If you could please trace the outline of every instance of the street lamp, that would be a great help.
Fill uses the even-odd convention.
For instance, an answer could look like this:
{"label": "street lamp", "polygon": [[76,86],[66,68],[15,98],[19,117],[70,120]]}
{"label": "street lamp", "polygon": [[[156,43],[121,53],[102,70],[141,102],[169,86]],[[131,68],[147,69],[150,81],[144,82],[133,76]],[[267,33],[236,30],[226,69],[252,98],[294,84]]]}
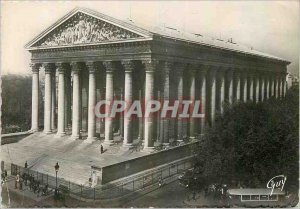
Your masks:
{"label": "street lamp", "polygon": [[55,166],[54,166],[56,174],[56,187],[55,192],[57,195],[57,174],[59,170],[59,168],[58,161]]}

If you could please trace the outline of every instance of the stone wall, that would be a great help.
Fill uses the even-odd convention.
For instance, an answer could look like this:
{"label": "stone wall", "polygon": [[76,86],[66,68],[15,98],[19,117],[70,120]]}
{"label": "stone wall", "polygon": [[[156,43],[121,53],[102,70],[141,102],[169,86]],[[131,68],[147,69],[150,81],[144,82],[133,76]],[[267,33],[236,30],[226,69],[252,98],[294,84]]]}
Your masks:
{"label": "stone wall", "polygon": [[159,166],[165,164],[187,157],[192,155],[192,147],[198,146],[196,142],[172,148],[140,157],[134,158],[134,159],[100,168],[92,165],[92,169],[101,170],[102,180],[101,184],[104,184],[120,178],[122,178],[139,172]]}

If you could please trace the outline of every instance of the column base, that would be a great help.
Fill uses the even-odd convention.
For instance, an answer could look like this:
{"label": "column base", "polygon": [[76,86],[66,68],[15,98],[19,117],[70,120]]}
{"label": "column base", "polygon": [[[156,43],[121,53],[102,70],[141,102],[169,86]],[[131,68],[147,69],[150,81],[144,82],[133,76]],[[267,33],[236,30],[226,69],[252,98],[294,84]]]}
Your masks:
{"label": "column base", "polygon": [[126,143],[128,144],[123,144],[121,148],[123,151],[127,151],[132,148],[134,147],[132,143]]}
{"label": "column base", "polygon": [[81,135],[71,135],[70,139],[75,140],[81,139]]}
{"label": "column base", "polygon": [[142,149],[142,153],[143,152],[151,153],[155,151],[154,148],[155,147],[145,147]]}
{"label": "column base", "polygon": [[83,141],[86,143],[92,143],[96,141],[97,139],[97,137],[89,137],[85,140]]}
{"label": "column base", "polygon": [[38,132],[38,129],[31,129],[27,132],[29,133],[33,133]]}
{"label": "column base", "polygon": [[46,130],[48,131],[43,131],[43,133],[47,135],[52,134],[52,131],[50,130]]}
{"label": "column base", "polygon": [[110,141],[105,141],[104,140],[103,145],[110,146],[114,145],[114,141],[112,140],[108,140]]}
{"label": "column base", "polygon": [[55,136],[55,138],[60,138],[65,136],[67,134],[64,132],[60,133],[57,133]]}

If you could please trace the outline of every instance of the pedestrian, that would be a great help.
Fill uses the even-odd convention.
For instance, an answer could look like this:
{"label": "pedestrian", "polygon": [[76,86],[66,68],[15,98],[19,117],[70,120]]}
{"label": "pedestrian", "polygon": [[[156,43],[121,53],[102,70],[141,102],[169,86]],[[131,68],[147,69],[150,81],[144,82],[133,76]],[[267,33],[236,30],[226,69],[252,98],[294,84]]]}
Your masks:
{"label": "pedestrian", "polygon": [[103,154],[104,150],[103,151],[103,146],[101,144],[100,149],[101,154]]}
{"label": "pedestrian", "polygon": [[4,171],[5,181],[8,175],[7,170]]}
{"label": "pedestrian", "polygon": [[20,178],[19,180],[19,174],[17,174],[15,181],[15,189],[19,188],[18,187],[19,182]]}
{"label": "pedestrian", "polygon": [[20,178],[19,185],[19,189],[22,190],[23,188],[23,180],[24,179]]}

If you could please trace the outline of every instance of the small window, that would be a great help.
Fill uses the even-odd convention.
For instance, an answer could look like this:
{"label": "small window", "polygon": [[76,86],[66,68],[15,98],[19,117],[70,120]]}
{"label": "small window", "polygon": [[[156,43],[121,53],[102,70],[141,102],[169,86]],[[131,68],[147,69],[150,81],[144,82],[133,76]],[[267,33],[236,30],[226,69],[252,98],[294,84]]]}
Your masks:
{"label": "small window", "polygon": [[250,195],[242,195],[242,200],[250,200]]}
{"label": "small window", "polygon": [[268,195],[260,195],[260,200],[264,201],[262,200],[268,200]]}
{"label": "small window", "polygon": [[269,200],[277,200],[277,195],[269,195]]}
{"label": "small window", "polygon": [[251,195],[251,200],[259,200],[259,195]]}

